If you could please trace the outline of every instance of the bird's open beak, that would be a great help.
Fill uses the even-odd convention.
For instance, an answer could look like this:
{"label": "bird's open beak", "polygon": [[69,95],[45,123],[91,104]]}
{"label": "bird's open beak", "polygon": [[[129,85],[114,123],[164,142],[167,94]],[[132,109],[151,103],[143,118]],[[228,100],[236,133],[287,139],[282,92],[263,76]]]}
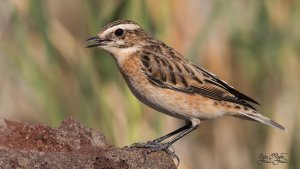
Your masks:
{"label": "bird's open beak", "polygon": [[101,46],[107,44],[105,43],[111,41],[107,39],[100,39],[100,36],[99,38],[96,34],[96,36],[94,36],[86,40],[87,45],[86,48],[96,47]]}

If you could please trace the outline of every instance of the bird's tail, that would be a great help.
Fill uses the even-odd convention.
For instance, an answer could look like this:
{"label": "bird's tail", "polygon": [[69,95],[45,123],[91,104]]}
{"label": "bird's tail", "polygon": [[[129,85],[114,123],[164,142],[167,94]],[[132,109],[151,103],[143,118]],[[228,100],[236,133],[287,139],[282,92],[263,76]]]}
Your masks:
{"label": "bird's tail", "polygon": [[274,128],[277,128],[284,131],[288,131],[286,130],[288,129],[283,126],[264,116],[260,114],[255,112],[253,113],[238,112],[242,115],[248,119],[251,120],[257,121],[266,125],[268,125]]}

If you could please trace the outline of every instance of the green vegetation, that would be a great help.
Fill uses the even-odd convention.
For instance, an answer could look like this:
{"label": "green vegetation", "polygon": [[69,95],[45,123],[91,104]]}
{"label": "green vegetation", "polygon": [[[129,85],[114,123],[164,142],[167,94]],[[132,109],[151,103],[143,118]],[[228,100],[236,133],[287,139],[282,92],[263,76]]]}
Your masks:
{"label": "green vegetation", "polygon": [[[176,49],[196,63],[213,72],[241,91],[258,100],[261,104],[258,108],[261,113],[286,126],[290,130],[286,133],[256,123],[229,118],[224,118],[202,123],[198,130],[174,145],[182,162],[180,168],[261,168],[256,163],[259,153],[269,154],[273,152],[287,153],[289,164],[278,164],[280,168],[300,168],[300,156],[299,113],[298,106],[300,102],[300,1],[269,0],[232,1],[199,1],[195,0],[185,1],[134,0],[90,1],[36,1],[32,0],[8,1],[3,0],[0,7],[0,117],[38,123],[46,123],[56,127],[65,117],[72,117],[102,132],[120,147],[134,142],[149,140],[171,131],[182,125],[179,121],[156,112],[143,105],[132,95],[118,71],[113,59],[106,53],[98,49],[86,49],[84,40],[96,34],[104,24],[119,18],[134,20],[157,37]],[[266,168],[273,168],[273,164],[266,164]]]}

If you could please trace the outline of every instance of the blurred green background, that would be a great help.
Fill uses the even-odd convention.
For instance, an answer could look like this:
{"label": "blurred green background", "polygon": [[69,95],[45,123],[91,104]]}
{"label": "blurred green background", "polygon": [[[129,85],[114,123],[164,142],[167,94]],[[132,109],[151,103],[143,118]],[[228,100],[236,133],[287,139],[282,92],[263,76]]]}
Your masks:
{"label": "blurred green background", "polygon": [[[95,34],[107,23],[120,18],[134,20],[155,36],[173,47],[185,56],[227,81],[236,88],[259,101],[262,105],[257,107],[261,113],[275,120],[289,129],[286,133],[257,123],[226,117],[215,120],[203,122],[196,131],[174,144],[177,153],[181,159],[180,169],[199,168],[224,169],[281,168],[300,169],[300,120],[298,107],[300,99],[300,0],[185,0],[166,0],[162,1],[158,0],[105,0],[93,1],[71,0],[0,0],[0,117],[12,120],[48,124],[56,128],[64,118],[72,117],[82,122],[87,126],[103,132],[111,142],[119,146],[124,146],[132,143],[150,140],[174,130],[181,126],[183,122],[159,113],[141,104],[129,91],[111,56],[99,49],[86,49],[84,41]],[[275,166],[271,164],[257,165],[256,162],[260,153],[268,155],[272,153],[287,153],[288,164],[279,164]]]}

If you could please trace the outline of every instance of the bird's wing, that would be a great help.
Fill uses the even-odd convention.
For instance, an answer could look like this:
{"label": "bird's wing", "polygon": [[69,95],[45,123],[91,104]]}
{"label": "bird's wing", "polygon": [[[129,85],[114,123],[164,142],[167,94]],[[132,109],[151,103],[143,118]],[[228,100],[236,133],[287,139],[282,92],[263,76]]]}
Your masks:
{"label": "bird's wing", "polygon": [[255,110],[255,108],[247,102],[258,104],[259,103],[245,95],[241,93],[213,74],[193,64],[189,61],[177,53],[173,52],[174,55],[168,55],[168,56],[157,53],[153,53],[149,52],[143,52],[141,55],[141,61],[142,69],[149,81],[150,81],[156,85],[161,87],[179,91],[182,92],[194,94],[199,94],[206,97],[216,100],[221,101],[226,101],[236,103],[247,107]]}

